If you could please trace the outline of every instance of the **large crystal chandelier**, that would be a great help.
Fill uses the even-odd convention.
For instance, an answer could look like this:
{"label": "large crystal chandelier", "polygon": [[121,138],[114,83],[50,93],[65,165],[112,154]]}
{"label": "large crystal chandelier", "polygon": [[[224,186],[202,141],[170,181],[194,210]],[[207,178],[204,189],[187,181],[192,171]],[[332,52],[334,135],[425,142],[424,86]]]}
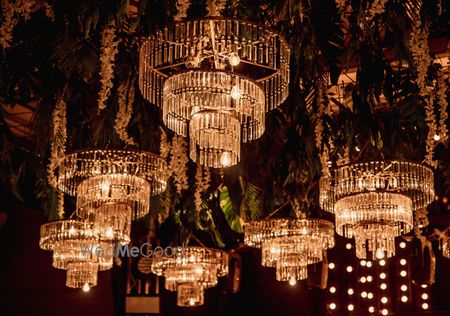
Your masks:
{"label": "large crystal chandelier", "polygon": [[152,258],[151,270],[156,275],[165,277],[165,288],[171,291],[177,291],[177,306],[196,306],[204,304],[204,289],[216,286],[219,278],[228,274],[228,254],[223,251],[209,248],[195,247],[185,247],[170,256],[161,256]]}
{"label": "large crystal chandelier", "polygon": [[220,168],[237,164],[240,158],[240,143],[258,139],[265,131],[265,113],[281,104],[287,98],[289,81],[289,57],[290,51],[286,42],[278,33],[261,25],[232,18],[226,18],[218,16],[175,23],[157,31],[144,42],[140,50],[140,66],[139,83],[143,96],[153,103],[162,107],[164,124],[178,134],[190,138],[190,156],[192,160],[209,167]]}
{"label": "large crystal chandelier", "polygon": [[162,157],[146,152],[139,151],[103,149],[105,150],[85,150],[66,155],[62,158],[57,166],[57,188],[63,192],[72,195],[76,195],[77,201],[77,211],[79,217],[93,223],[93,227],[101,241],[125,244],[130,243],[131,220],[142,217],[149,212],[150,204],[150,196],[161,192],[165,189],[167,176],[166,165]]}
{"label": "large crystal chandelier", "polygon": [[371,162],[351,164],[331,170],[331,176],[322,178],[320,182],[320,198],[321,206],[326,210],[334,213],[336,217],[336,230],[338,234],[348,238],[355,238],[357,258],[378,259],[395,256],[395,237],[410,231],[413,226],[413,212],[428,205],[434,196],[434,182],[433,171],[424,165],[410,162],[392,161],[373,161]]}
{"label": "large crystal chandelier", "polygon": [[107,255],[98,251],[98,247],[104,250],[113,246],[109,243],[99,241],[97,233],[89,222],[77,220],[57,220],[45,224],[41,226],[40,236],[40,247],[44,250],[49,250],[53,252],[53,265],[55,268],[67,270],[66,279],[66,284],[68,287],[81,288],[86,292],[92,287],[97,285],[97,272],[111,269],[113,264],[113,259],[111,255]]}
{"label": "large crystal chandelier", "polygon": [[317,263],[322,261],[324,252],[328,249],[334,247],[334,228],[332,223],[324,220],[316,219],[270,219],[266,220],[248,222],[244,227],[244,243],[248,246],[262,249],[262,266],[276,267],[276,279],[279,281],[289,281],[292,285],[298,280],[302,280],[307,278],[307,265]]}

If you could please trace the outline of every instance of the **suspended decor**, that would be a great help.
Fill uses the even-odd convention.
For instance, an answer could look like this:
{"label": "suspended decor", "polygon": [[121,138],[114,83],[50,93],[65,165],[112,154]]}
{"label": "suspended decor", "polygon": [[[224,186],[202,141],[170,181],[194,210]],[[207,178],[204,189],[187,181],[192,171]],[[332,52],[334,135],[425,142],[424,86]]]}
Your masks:
{"label": "suspended decor", "polygon": [[372,161],[372,162],[349,164],[333,169],[329,177],[322,177],[320,184],[320,203],[325,210],[334,213],[336,217],[336,231],[339,235],[349,238],[355,238],[356,257],[363,259],[380,259],[395,256],[395,238],[410,231],[413,227],[413,213],[418,210],[427,206],[432,200],[434,196],[434,178],[432,169],[424,165],[410,162],[392,161]]}
{"label": "suspended decor", "polygon": [[150,196],[161,193],[166,187],[167,174],[165,162],[163,158],[148,152],[127,150],[103,149],[105,150],[85,150],[66,155],[60,160],[56,168],[57,188],[63,192],[77,197],[77,211],[79,217],[93,223],[96,231],[99,235],[100,240],[123,244],[129,244],[130,238],[131,220],[145,216],[150,210]]}
{"label": "suspended decor", "polygon": [[[97,234],[88,221],[70,220],[53,221],[42,225],[40,231],[40,247],[44,250],[49,250],[53,252],[53,265],[55,268],[67,270],[66,283],[67,287],[80,288],[88,292],[90,288],[97,285],[97,272],[107,270],[112,268],[113,262],[112,254],[105,253],[105,250],[112,247],[111,243],[100,242]],[[98,251],[99,248],[104,251]]]}
{"label": "suspended decor", "polygon": [[151,272],[157,275],[165,277],[165,289],[177,292],[177,306],[198,306],[204,304],[204,289],[216,286],[218,282],[218,277],[226,276],[228,273],[228,254],[223,251],[215,249],[198,247],[185,247],[170,256],[154,256],[152,259]]}
{"label": "suspended decor", "polygon": [[146,99],[162,108],[164,122],[168,128],[190,140],[189,153],[192,160],[207,167],[220,168],[235,165],[240,161],[240,144],[259,138],[265,131],[265,113],[281,104],[287,98],[289,82],[289,63],[290,51],[287,44],[280,34],[264,26],[234,18],[214,17],[177,22],[157,31],[144,42],[140,49],[139,84],[142,94]]}
{"label": "suspended decor", "polygon": [[267,220],[255,221],[247,223],[244,227],[244,243],[248,246],[262,249],[262,266],[276,267],[276,279],[279,281],[289,281],[290,284],[294,284],[299,280],[307,279],[307,266],[322,261],[324,252],[328,249],[334,247],[334,227],[331,222],[319,219],[269,219]]}

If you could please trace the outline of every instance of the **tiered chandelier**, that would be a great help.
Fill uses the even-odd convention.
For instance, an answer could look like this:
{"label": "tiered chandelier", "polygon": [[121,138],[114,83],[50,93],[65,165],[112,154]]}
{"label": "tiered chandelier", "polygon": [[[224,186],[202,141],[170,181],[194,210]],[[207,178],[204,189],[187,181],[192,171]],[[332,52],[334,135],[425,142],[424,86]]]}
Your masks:
{"label": "tiered chandelier", "polygon": [[326,210],[335,214],[336,218],[336,230],[338,234],[348,238],[355,238],[356,252],[357,257],[363,259],[380,259],[395,256],[395,237],[410,231],[413,226],[413,212],[428,205],[434,196],[434,180],[433,171],[424,165],[410,162],[394,161],[373,161],[369,162],[344,165],[331,171],[331,176],[322,178],[320,182],[320,198],[321,206]]}
{"label": "tiered chandelier", "polygon": [[97,285],[97,272],[111,269],[113,264],[113,260],[111,256],[105,256],[96,251],[97,248],[105,249],[112,246],[106,242],[100,242],[97,234],[90,224],[86,221],[74,220],[59,220],[47,223],[41,226],[40,248],[44,250],[49,250],[53,252],[53,265],[55,268],[67,270],[66,281],[66,286],[74,288],[81,288],[86,292],[92,287]]}
{"label": "tiered chandelier", "polygon": [[190,158],[197,163],[210,167],[219,168],[235,165],[240,159],[240,143],[258,139],[265,131],[265,113],[281,104],[287,98],[289,81],[289,59],[290,51],[286,42],[278,33],[261,25],[236,19],[217,16],[175,23],[157,31],[144,42],[140,50],[140,66],[139,83],[143,96],[151,102],[162,107],[164,124],[178,134],[190,138]]}
{"label": "tiered chandelier", "polygon": [[216,286],[218,282],[218,277],[226,276],[228,273],[228,254],[223,251],[215,249],[198,247],[185,247],[171,256],[152,257],[151,271],[156,275],[165,277],[165,289],[177,292],[177,306],[198,306],[204,304],[204,289]]}
{"label": "tiered chandelier", "polygon": [[61,158],[54,171],[56,176],[56,186],[61,192],[71,195],[76,195],[77,201],[77,214],[80,219],[72,220],[61,220],[44,224],[41,228],[41,236],[40,245],[42,249],[53,251],[53,267],[67,270],[66,286],[77,288],[81,287],[86,291],[97,284],[97,272],[111,268],[113,263],[112,253],[105,253],[106,249],[111,249],[118,244],[129,244],[130,238],[131,220],[139,218],[149,213],[151,195],[160,193],[165,189],[167,177],[166,166],[163,158],[147,152],[138,151],[106,149],[102,150],[85,150],[66,155]]}
{"label": "tiered chandelier", "polygon": [[289,281],[290,284],[295,284],[297,280],[302,280],[307,278],[307,266],[322,261],[324,252],[328,249],[334,247],[334,227],[332,223],[321,219],[269,219],[267,220],[255,221],[247,223],[244,227],[244,243],[248,246],[262,249],[262,266],[276,267],[276,279],[279,281]]}

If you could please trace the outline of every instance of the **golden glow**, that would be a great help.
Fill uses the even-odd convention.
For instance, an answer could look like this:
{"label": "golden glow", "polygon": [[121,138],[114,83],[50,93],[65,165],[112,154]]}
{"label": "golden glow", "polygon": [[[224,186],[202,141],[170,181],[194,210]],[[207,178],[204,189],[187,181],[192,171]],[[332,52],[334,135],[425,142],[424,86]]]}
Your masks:
{"label": "golden glow", "polygon": [[354,305],[353,304],[349,304],[348,306],[348,310],[351,311],[355,310],[354,309]]}
{"label": "golden glow", "polygon": [[364,291],[361,293],[361,297],[364,298],[366,298],[368,294],[366,294],[368,293]]}
{"label": "golden glow", "polygon": [[427,293],[423,293],[421,296],[421,297],[423,300],[427,300],[428,298],[428,294]]}
{"label": "golden glow", "polygon": [[385,279],[386,277],[386,275],[383,271],[382,274],[381,272],[379,276],[380,278],[381,279]]}
{"label": "golden glow", "polygon": [[406,277],[407,273],[405,270],[403,270],[400,272],[400,276],[405,277]]}
{"label": "golden glow", "polygon": [[297,280],[294,278],[290,278],[289,281],[289,285],[294,286],[297,284]]}
{"label": "golden glow", "polygon": [[375,308],[372,306],[371,305],[368,309],[368,310],[370,313],[374,313],[375,312]]}
{"label": "golden glow", "polygon": [[382,315],[388,315],[388,310],[386,309],[384,309],[381,311]]}
{"label": "golden glow", "polygon": [[350,250],[352,247],[353,246],[349,243],[346,244],[346,249]]}
{"label": "golden glow", "polygon": [[401,259],[400,261],[400,265],[404,265],[402,266],[406,265],[407,262],[406,259]]}
{"label": "golden glow", "polygon": [[351,288],[349,288],[347,292],[349,296],[350,295],[353,295],[354,294],[354,290]]}
{"label": "golden glow", "polygon": [[380,260],[379,263],[380,266],[385,266],[386,265],[386,261],[384,260]]}
{"label": "golden glow", "polygon": [[369,275],[368,277],[367,275],[367,282],[372,282],[373,278],[373,277]]}
{"label": "golden glow", "polygon": [[84,285],[82,287],[82,291],[87,292],[89,292],[91,288],[89,284],[88,283],[84,283]]}
{"label": "golden glow", "polygon": [[329,306],[329,307],[331,310],[335,310],[337,306],[336,305],[335,303],[331,303]]}
{"label": "golden glow", "polygon": [[399,247],[400,245],[400,248],[404,249],[406,247],[406,243],[404,242],[400,242]]}
{"label": "golden glow", "polygon": [[334,287],[330,287],[329,291],[331,292],[329,293],[335,293],[336,292],[336,288]]}
{"label": "golden glow", "polygon": [[382,302],[380,303],[386,304],[388,302],[388,298],[386,297],[382,297],[380,301]]}
{"label": "golden glow", "polygon": [[360,282],[362,283],[366,283],[367,280],[366,277],[365,278],[364,276],[360,278]]}
{"label": "golden glow", "polygon": [[234,67],[240,64],[240,58],[238,54],[234,52],[232,53],[231,53],[229,57],[229,61],[230,65]]}
{"label": "golden glow", "polygon": [[406,292],[408,288],[407,285],[402,285],[401,287],[401,291]]}
{"label": "golden glow", "polygon": [[349,273],[353,271],[353,270],[352,266],[347,266],[346,271]]}
{"label": "golden glow", "polygon": [[220,158],[220,162],[224,168],[230,166],[231,162],[231,157],[230,152],[226,151],[224,151],[221,156]]}
{"label": "golden glow", "polygon": [[422,309],[427,310],[429,307],[428,303],[424,303],[421,305]]}
{"label": "golden glow", "polygon": [[382,283],[380,286],[380,289],[385,290],[387,288],[387,284],[386,283]]}
{"label": "golden glow", "polygon": [[361,266],[366,266],[366,260],[361,260],[360,263]]}
{"label": "golden glow", "polygon": [[366,267],[367,266],[369,268],[373,267],[372,266],[372,262],[371,261],[367,261]]}
{"label": "golden glow", "polygon": [[404,303],[406,303],[408,301],[408,297],[404,295],[401,297],[401,301]]}
{"label": "golden glow", "polygon": [[328,266],[330,270],[333,270],[335,267],[335,265],[332,261],[331,264],[330,262]]}

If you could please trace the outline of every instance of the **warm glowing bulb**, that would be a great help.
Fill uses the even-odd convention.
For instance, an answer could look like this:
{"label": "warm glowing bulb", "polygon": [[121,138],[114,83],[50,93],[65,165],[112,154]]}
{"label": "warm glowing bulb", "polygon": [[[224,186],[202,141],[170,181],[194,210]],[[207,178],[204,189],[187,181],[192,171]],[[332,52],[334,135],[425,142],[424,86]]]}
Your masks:
{"label": "warm glowing bulb", "polygon": [[72,225],[69,230],[69,234],[72,235],[76,233],[76,231],[74,227]]}
{"label": "warm glowing bulb", "polygon": [[382,283],[380,286],[381,289],[384,290],[387,288],[387,284],[386,283]]}
{"label": "warm glowing bulb", "polygon": [[349,243],[346,244],[346,249],[349,249],[349,251],[352,247],[353,246]]}
{"label": "warm glowing bulb", "polygon": [[372,266],[372,262],[371,261],[367,261],[366,266],[369,268],[373,267]]}
{"label": "warm glowing bulb", "polygon": [[364,291],[361,293],[361,297],[364,298],[366,298],[368,294],[366,294],[368,293]]}
{"label": "warm glowing bulb", "polygon": [[376,258],[379,259],[383,259],[384,257],[384,251],[381,249],[377,249],[376,252]]}
{"label": "warm glowing bulb", "polygon": [[103,181],[102,183],[101,181],[100,188],[102,192],[102,195],[107,195],[110,187],[110,185],[108,181]]}
{"label": "warm glowing bulb", "polygon": [[427,300],[428,298],[428,294],[427,293],[423,293],[421,296],[421,297],[423,300]]}
{"label": "warm glowing bulb", "polygon": [[401,297],[401,301],[405,303],[406,302],[408,301],[408,297],[404,295]]}
{"label": "warm glowing bulb", "polygon": [[240,61],[240,58],[238,54],[233,52],[233,53],[230,54],[229,58],[229,62],[231,66],[235,66],[239,65]]}
{"label": "warm glowing bulb", "polygon": [[436,134],[433,136],[433,138],[435,141],[439,141],[441,139],[440,135]]}
{"label": "warm glowing bulb", "polygon": [[230,92],[232,98],[237,101],[238,100],[241,98],[241,92],[238,86],[236,85],[234,85],[231,90],[231,94]]}
{"label": "warm glowing bulb", "polygon": [[291,286],[295,286],[297,284],[297,280],[295,278],[291,277],[289,280],[289,285]]}
{"label": "warm glowing bulb", "polygon": [[388,310],[386,309],[384,309],[381,311],[382,315],[388,315]]}
{"label": "warm glowing bulb", "polygon": [[189,304],[190,306],[194,306],[195,304],[195,299],[194,298],[190,298],[189,300]]}
{"label": "warm glowing bulb", "polygon": [[328,266],[329,268],[329,269],[333,270],[335,268],[335,264],[331,262],[331,264],[330,262]]}
{"label": "warm glowing bulb", "polygon": [[329,293],[335,293],[336,292],[336,288],[334,287],[330,287],[329,291],[331,292]]}
{"label": "warm glowing bulb", "polygon": [[354,271],[353,270],[352,266],[347,266],[346,271],[350,273],[350,272]]}
{"label": "warm glowing bulb", "polygon": [[374,294],[370,292],[367,294],[367,298],[370,299],[372,299],[374,295],[372,295]]}
{"label": "warm glowing bulb", "polygon": [[[221,156],[220,161],[221,165],[225,167],[229,166],[231,163],[231,156],[229,152],[228,151],[224,151]],[[272,253],[272,248],[271,251]]]}
{"label": "warm glowing bulb", "polygon": [[189,258],[190,263],[191,262],[195,262],[196,257],[192,254]]}
{"label": "warm glowing bulb", "polygon": [[379,277],[381,278],[379,279],[385,279],[386,278],[386,274],[384,273],[385,272],[381,273]]}
{"label": "warm glowing bulb", "polygon": [[367,282],[372,282],[373,279],[372,276],[368,275],[370,276],[367,276]]}
{"label": "warm glowing bulb", "polygon": [[406,247],[406,243],[404,242],[400,242],[399,246],[401,247],[399,248],[403,248],[402,249]]}
{"label": "warm glowing bulb", "polygon": [[382,303],[385,304],[388,302],[388,298],[386,297],[382,297],[381,300]]}
{"label": "warm glowing bulb", "polygon": [[380,266],[385,266],[386,262],[385,260],[380,260],[379,263]]}
{"label": "warm glowing bulb", "polygon": [[108,227],[105,233],[106,237],[110,239],[114,237],[114,233],[112,228],[110,227]]}
{"label": "warm glowing bulb", "polygon": [[88,283],[84,283],[82,287],[82,291],[87,292],[89,292],[91,288],[89,284]]}
{"label": "warm glowing bulb", "polygon": [[360,263],[361,266],[366,266],[366,261],[365,260],[361,260]]}
{"label": "warm glowing bulb", "polygon": [[336,308],[336,304],[335,303],[331,303],[329,306],[329,307],[331,310],[335,310]]}
{"label": "warm glowing bulb", "polygon": [[401,287],[401,291],[406,292],[407,290],[407,285],[402,285]]}
{"label": "warm glowing bulb", "polygon": [[349,288],[347,292],[348,292],[348,295],[353,295],[354,294],[354,290],[351,288]]}
{"label": "warm glowing bulb", "polygon": [[423,288],[427,288],[427,284],[422,284],[421,287]]}
{"label": "warm glowing bulb", "polygon": [[360,280],[361,283],[365,283],[367,281],[366,277],[361,277]]}
{"label": "warm glowing bulb", "polygon": [[404,270],[403,269],[400,273],[400,276],[405,277],[407,274],[408,273]]}
{"label": "warm glowing bulb", "polygon": [[374,306],[370,306],[368,309],[369,313],[374,313],[375,311],[375,310]]}
{"label": "warm glowing bulb", "polygon": [[348,306],[348,310],[351,311],[355,310],[354,309],[354,305],[353,304],[349,304]]}
{"label": "warm glowing bulb", "polygon": [[422,305],[422,309],[427,310],[429,306],[428,303],[423,303]]}
{"label": "warm glowing bulb", "polygon": [[401,265],[406,265],[407,262],[406,259],[401,259],[400,262]]}

